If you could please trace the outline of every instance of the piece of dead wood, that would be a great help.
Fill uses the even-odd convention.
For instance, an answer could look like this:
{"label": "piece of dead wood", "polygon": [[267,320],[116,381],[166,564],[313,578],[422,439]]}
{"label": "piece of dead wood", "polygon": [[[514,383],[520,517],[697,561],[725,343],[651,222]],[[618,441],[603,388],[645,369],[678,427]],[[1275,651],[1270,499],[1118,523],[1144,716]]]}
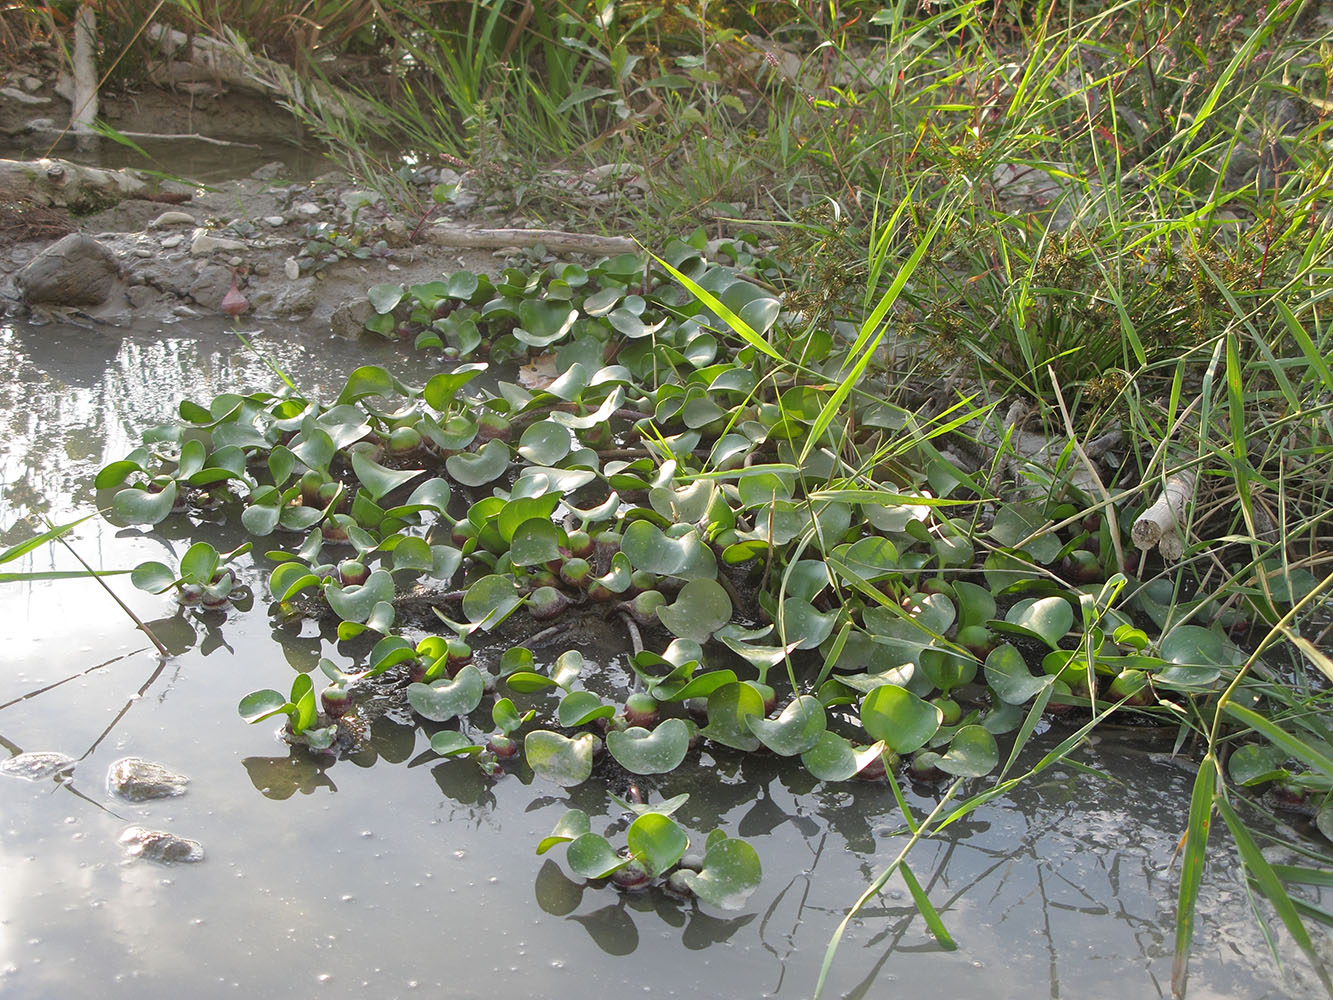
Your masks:
{"label": "piece of dead wood", "polygon": [[606,254],[636,252],[640,248],[634,240],[623,237],[602,236],[553,230],[523,229],[478,229],[447,224],[437,224],[423,230],[426,241],[436,246],[457,249],[484,249],[495,250],[510,247],[528,248],[540,244],[548,250],[565,253]]}
{"label": "piece of dead wood", "polygon": [[150,79],[159,84],[169,86],[202,82],[242,89],[289,102],[314,113],[326,111],[340,118],[349,115],[376,120],[380,117],[370,103],[319,79],[301,80],[293,69],[252,52],[246,42],[232,30],[224,28],[222,39],[201,35],[191,36],[156,22],[144,33],[166,59],[150,68]]}
{"label": "piece of dead wood", "polygon": [[189,195],[158,191],[135,170],[112,170],[80,165],[53,157],[29,161],[0,160],[0,201],[28,201],[42,206],[65,208],[77,211],[91,211],[128,198],[176,203],[189,199]]}
{"label": "piece of dead wood", "polygon": [[146,132],[118,131],[119,136],[135,139],[158,140],[168,140],[175,141],[180,140],[201,142],[207,144],[225,147],[233,147],[260,150],[262,146],[252,143],[224,140],[196,133],[170,134]]}
{"label": "piece of dead wood", "polygon": [[1174,562],[1180,559],[1185,548],[1184,527],[1188,507],[1194,497],[1197,475],[1193,469],[1187,469],[1166,478],[1162,491],[1155,502],[1136,519],[1131,530],[1131,535],[1137,547],[1146,552],[1156,546],[1165,561]]}

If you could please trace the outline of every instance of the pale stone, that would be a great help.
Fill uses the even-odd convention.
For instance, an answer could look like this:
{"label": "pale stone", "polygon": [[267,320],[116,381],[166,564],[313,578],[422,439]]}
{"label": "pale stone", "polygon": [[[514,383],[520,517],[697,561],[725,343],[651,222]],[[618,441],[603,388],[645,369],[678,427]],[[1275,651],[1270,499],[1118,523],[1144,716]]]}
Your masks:
{"label": "pale stone", "polygon": [[212,236],[206,229],[200,228],[195,230],[191,245],[191,255],[198,257],[206,256],[216,251],[234,251],[246,249],[246,244],[241,241]]}
{"label": "pale stone", "polygon": [[178,210],[173,210],[164,212],[148,224],[148,230],[154,230],[179,225],[193,225],[195,221],[192,215],[186,212]]}

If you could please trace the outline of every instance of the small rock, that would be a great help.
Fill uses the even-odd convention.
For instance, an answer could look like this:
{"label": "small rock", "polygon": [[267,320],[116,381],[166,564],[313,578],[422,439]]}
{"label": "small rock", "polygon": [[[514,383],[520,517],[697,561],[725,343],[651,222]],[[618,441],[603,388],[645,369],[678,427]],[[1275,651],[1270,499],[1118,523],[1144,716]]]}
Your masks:
{"label": "small rock", "polygon": [[293,207],[293,211],[301,215],[308,217],[315,217],[322,213],[318,205],[310,202],[302,202],[297,204]]}
{"label": "small rock", "polygon": [[243,262],[243,258],[239,256],[234,256],[227,258],[226,262],[228,266],[235,268],[240,267]]}
{"label": "small rock", "polygon": [[277,177],[284,169],[283,163],[276,161],[272,161],[258,167],[252,172],[251,177],[257,180],[271,180]]}
{"label": "small rock", "polygon": [[230,268],[219,264],[209,264],[201,270],[188,287],[187,293],[198,305],[211,309],[216,307],[228,290],[232,281],[232,272]]}
{"label": "small rock", "polygon": [[20,82],[23,89],[31,93],[35,92],[41,89],[43,85],[42,81],[38,77],[32,76],[24,76]]}
{"label": "small rock", "polygon": [[109,791],[131,802],[140,802],[154,799],[179,796],[187,791],[188,777],[174,772],[162,765],[135,757],[126,757],[112,764],[108,772],[107,782]]}
{"label": "small rock", "polygon": [[280,215],[274,215],[272,216],[264,217],[263,221],[268,225],[275,228],[284,225],[285,221],[284,217]]}
{"label": "small rock", "polygon": [[36,133],[53,131],[55,127],[54,119],[46,118],[36,118],[28,121],[24,127],[25,131],[29,133]]}
{"label": "small rock", "polygon": [[165,211],[148,224],[148,229],[153,230],[178,225],[194,225],[195,219],[188,213],[177,210]]}
{"label": "small rock", "polygon": [[128,288],[126,294],[127,301],[132,309],[143,310],[158,299],[159,293],[149,285],[138,283]]}
{"label": "small rock", "polygon": [[261,277],[266,277],[271,273],[271,269],[267,264],[261,263],[256,263],[251,267],[251,272],[254,276]]}
{"label": "small rock", "polygon": [[162,863],[194,863],[204,860],[204,850],[199,842],[180,837],[165,831],[153,831],[137,826],[130,826],[120,835],[119,842],[129,858],[142,858]]}
{"label": "small rock", "polygon": [[73,758],[58,752],[35,751],[21,753],[0,763],[0,773],[6,774],[32,781],[38,781],[62,771],[72,770],[76,762]]}
{"label": "small rock", "polygon": [[199,317],[202,314],[197,310],[184,304],[175,306],[172,310],[172,314],[177,317],[186,319]]}
{"label": "small rock", "polygon": [[335,336],[351,339],[359,337],[364,330],[364,325],[375,310],[367,297],[363,296],[343,303],[334,310],[330,318],[331,331]]}
{"label": "small rock", "polygon": [[206,256],[216,251],[234,251],[246,249],[246,244],[238,240],[228,239],[213,236],[206,229],[200,228],[195,230],[191,244],[191,255],[198,257]]}
{"label": "small rock", "polygon": [[18,273],[16,280],[24,301],[29,304],[80,305],[100,305],[106,301],[120,276],[120,266],[113,252],[100,242],[84,234],[69,234],[45,249]]}
{"label": "small rock", "polygon": [[183,234],[175,234],[162,240],[161,245],[164,249],[172,249],[182,244],[184,240]]}
{"label": "small rock", "polygon": [[300,267],[298,261],[293,257],[288,257],[284,262],[284,273],[288,280],[295,281],[300,277]]}
{"label": "small rock", "polygon": [[145,248],[139,247],[141,248],[135,248],[131,251],[133,255],[141,259],[150,259],[155,256],[154,252]]}
{"label": "small rock", "polygon": [[306,315],[313,311],[317,304],[315,278],[307,278],[282,287],[278,289],[273,305],[274,313],[281,316]]}

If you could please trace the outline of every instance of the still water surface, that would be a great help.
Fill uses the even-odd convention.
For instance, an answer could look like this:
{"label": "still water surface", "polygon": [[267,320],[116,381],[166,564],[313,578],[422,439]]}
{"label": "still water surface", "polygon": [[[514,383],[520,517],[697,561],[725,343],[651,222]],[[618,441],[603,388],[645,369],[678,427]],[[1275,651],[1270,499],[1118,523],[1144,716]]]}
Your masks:
{"label": "still water surface", "polygon": [[[154,998],[289,995],[380,997],[809,997],[830,935],[848,906],[899,848],[897,811],[886,786],[825,784],[769,758],[709,757],[660,781],[652,797],[691,792],[677,818],[700,837],[716,825],[750,840],[763,858],[765,881],[739,913],[585,886],[562,871],[562,849],[540,859],[532,849],[571,805],[588,810],[599,832],[614,823],[623,836],[620,808],[596,785],[567,791],[517,772],[492,781],[467,762],[443,762],[429,751],[428,735],[405,719],[377,720],[370,749],[324,769],[279,742],[270,723],[246,727],[234,711],[240,696],[259,687],[285,687],[322,654],[345,663],[334,641],[312,624],[276,632],[269,624],[262,559],[245,571],[259,598],[248,615],[178,615],[173,601],[109,582],[179,653],[163,663],[95,584],[83,580],[0,585],[5,648],[0,671],[0,746],[8,753],[52,749],[80,759],[71,781],[0,779],[0,997]],[[1171,745],[1139,734],[1103,737],[1082,756],[1110,780],[1055,770],[954,825],[948,840],[920,844],[911,862],[961,948],[945,953],[928,934],[900,882],[867,909],[844,940],[827,996],[1152,997],[1169,996],[1177,846],[1193,776],[1167,759]],[[61,521],[93,510],[92,473],[136,444],[141,428],[166,419],[182,395],[205,401],[221,390],[277,388],[277,378],[218,323],[129,332],[0,326],[0,548],[30,536],[36,513]],[[1281,998],[1319,994],[1298,950],[1286,946],[1287,976],[1274,967],[1225,844],[1219,843],[1205,877],[1189,994],[1192,998]],[[347,344],[277,327],[254,334],[255,344],[302,385],[332,396],[355,365],[382,362],[413,382],[413,360],[386,343]],[[185,550],[191,528],[175,519],[148,533],[89,520],[71,539],[92,564],[115,569]],[[161,762],[192,777],[185,797],[133,805],[111,798],[104,785],[108,765],[129,754]],[[170,867],[122,860],[116,837],[136,823],[202,841],[208,856],[200,865]],[[75,568],[68,554],[53,546],[28,556],[21,570]],[[928,787],[909,797],[924,814],[934,804]],[[585,648],[585,655],[607,663],[623,651]],[[221,546],[236,537],[224,525],[207,536]]]}

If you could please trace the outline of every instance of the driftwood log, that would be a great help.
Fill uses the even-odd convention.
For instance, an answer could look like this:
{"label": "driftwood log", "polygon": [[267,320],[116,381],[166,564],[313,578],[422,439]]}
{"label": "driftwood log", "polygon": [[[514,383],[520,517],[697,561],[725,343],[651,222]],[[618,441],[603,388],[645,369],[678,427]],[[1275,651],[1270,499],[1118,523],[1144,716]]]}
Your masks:
{"label": "driftwood log", "polygon": [[128,198],[173,203],[189,200],[189,193],[163,193],[134,170],[110,170],[76,164],[64,160],[45,158],[31,161],[0,160],[0,202],[28,202],[47,207],[65,208],[78,212],[94,211]]}

